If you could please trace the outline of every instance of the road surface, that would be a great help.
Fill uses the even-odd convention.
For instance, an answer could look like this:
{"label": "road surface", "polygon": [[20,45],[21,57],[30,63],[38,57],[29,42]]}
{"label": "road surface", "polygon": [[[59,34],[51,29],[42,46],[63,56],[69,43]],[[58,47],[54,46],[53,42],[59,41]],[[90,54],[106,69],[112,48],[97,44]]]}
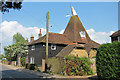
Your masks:
{"label": "road surface", "polygon": [[18,80],[22,79],[20,80],[27,79],[25,80],[34,79],[40,79],[40,77],[38,76],[26,73],[17,71],[17,70],[12,69],[8,66],[6,65],[2,65],[0,62],[0,78],[3,77],[1,78],[5,80],[8,79],[12,80],[16,80],[20,79]]}

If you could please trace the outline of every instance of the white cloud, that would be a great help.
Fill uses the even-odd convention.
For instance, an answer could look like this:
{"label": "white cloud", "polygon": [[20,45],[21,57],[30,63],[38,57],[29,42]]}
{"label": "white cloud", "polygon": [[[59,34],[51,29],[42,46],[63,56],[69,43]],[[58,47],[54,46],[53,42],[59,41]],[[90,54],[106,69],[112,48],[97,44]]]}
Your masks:
{"label": "white cloud", "polygon": [[62,30],[58,33],[63,34],[64,30],[65,29]]}
{"label": "white cloud", "polygon": [[[26,27],[20,24],[16,21],[8,21],[10,22],[6,21],[3,21],[1,24],[0,31],[1,29],[0,34],[1,32],[2,36],[0,36],[0,40],[2,37],[2,45],[5,46],[10,45],[12,43],[12,39],[13,35],[17,33],[18,32],[22,34],[24,38],[26,38],[30,39],[31,34],[35,35],[34,36],[34,39],[37,39],[38,38],[39,30],[41,29],[35,26],[33,27]],[[43,36],[45,34],[46,30],[47,29],[41,28]]]}
{"label": "white cloud", "polygon": [[113,31],[111,31],[107,33],[108,32],[97,32],[93,29],[91,29],[87,30],[87,31],[91,39],[101,44],[106,43],[110,43],[111,42],[110,35],[115,32]]}
{"label": "white cloud", "polygon": [[[111,36],[113,32],[114,34],[114,31],[111,31],[107,33],[108,32],[97,32],[93,29],[88,29],[90,30],[86,30],[91,39],[101,44],[106,43],[111,43],[110,34]],[[63,34],[64,30],[65,29],[62,30],[58,33]]]}

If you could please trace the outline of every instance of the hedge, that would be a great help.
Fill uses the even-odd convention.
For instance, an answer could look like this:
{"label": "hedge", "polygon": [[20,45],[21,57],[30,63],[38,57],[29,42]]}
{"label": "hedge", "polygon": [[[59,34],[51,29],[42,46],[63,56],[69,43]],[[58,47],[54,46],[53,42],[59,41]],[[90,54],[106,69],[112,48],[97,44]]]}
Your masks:
{"label": "hedge", "polygon": [[48,58],[48,63],[47,61],[48,66],[47,67],[50,71],[50,72],[58,74],[63,74],[64,72],[64,66],[65,64],[63,59],[62,58],[52,57],[53,58]]}
{"label": "hedge", "polygon": [[96,61],[97,73],[98,77],[102,79],[114,79],[112,80],[116,79],[120,79],[120,43],[118,42],[112,42],[114,43],[109,43],[101,45],[98,49],[96,57]]}
{"label": "hedge", "polygon": [[90,68],[90,64],[92,64],[89,59],[90,58],[82,58],[75,56],[77,57],[73,56],[67,56],[65,57],[66,61],[65,64],[66,62],[65,68],[66,74],[70,76],[79,76],[88,75],[92,75],[93,73],[93,72]]}

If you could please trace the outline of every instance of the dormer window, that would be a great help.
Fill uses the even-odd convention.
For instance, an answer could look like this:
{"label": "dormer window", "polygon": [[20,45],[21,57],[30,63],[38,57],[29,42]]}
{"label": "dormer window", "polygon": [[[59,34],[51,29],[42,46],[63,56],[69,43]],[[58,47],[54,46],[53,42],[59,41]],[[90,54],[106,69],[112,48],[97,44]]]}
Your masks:
{"label": "dormer window", "polygon": [[31,50],[35,50],[35,45],[32,45],[31,48]]}
{"label": "dormer window", "polygon": [[80,34],[82,38],[86,38],[86,36],[85,31],[80,31]]}
{"label": "dormer window", "polygon": [[56,50],[56,45],[52,44],[51,46],[51,50]]}

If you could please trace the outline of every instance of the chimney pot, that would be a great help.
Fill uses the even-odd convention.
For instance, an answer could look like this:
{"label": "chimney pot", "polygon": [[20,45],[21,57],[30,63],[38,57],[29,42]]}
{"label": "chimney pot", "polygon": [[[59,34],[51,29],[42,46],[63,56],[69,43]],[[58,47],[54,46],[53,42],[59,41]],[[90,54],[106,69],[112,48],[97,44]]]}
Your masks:
{"label": "chimney pot", "polygon": [[39,38],[41,38],[42,34],[41,35],[41,30],[40,28]]}
{"label": "chimney pot", "polygon": [[26,38],[26,42],[28,43],[28,38]]}
{"label": "chimney pot", "polygon": [[30,42],[34,41],[34,37],[35,36],[31,35],[30,40]]}

